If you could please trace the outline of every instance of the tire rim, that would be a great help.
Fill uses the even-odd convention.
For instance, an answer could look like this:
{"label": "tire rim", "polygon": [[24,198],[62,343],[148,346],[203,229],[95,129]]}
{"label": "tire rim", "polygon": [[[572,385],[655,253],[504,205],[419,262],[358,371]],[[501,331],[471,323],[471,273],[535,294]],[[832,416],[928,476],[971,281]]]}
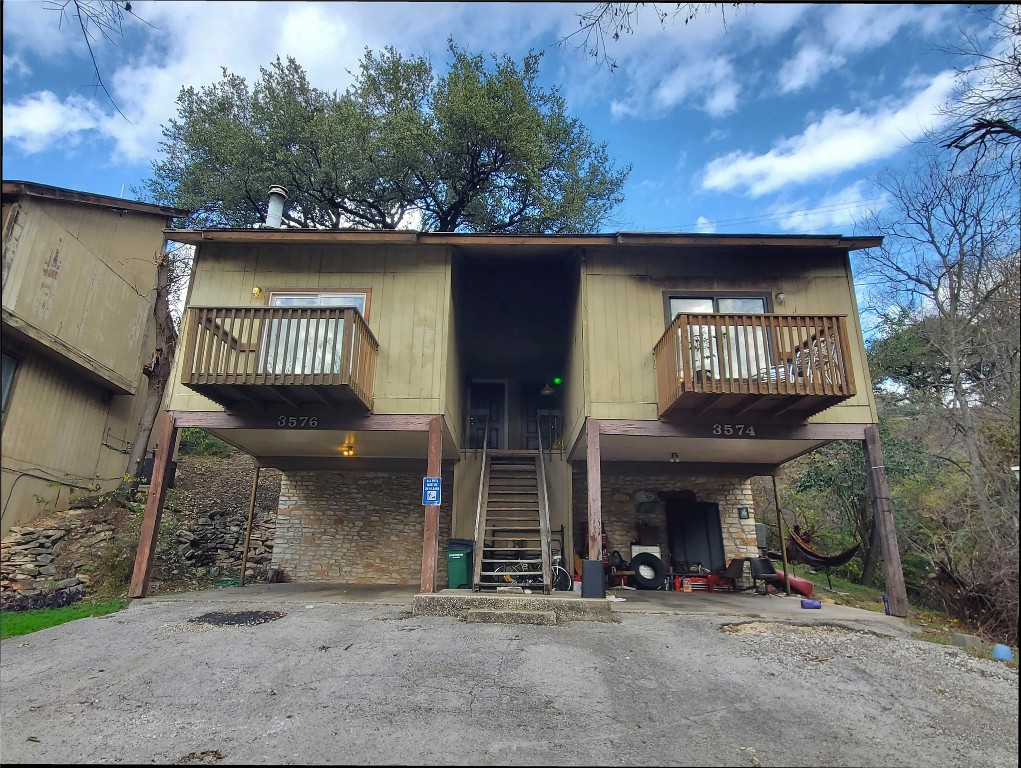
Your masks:
{"label": "tire rim", "polygon": [[655,578],[656,572],[655,568],[649,565],[641,564],[638,567],[637,572],[642,578],[651,580]]}

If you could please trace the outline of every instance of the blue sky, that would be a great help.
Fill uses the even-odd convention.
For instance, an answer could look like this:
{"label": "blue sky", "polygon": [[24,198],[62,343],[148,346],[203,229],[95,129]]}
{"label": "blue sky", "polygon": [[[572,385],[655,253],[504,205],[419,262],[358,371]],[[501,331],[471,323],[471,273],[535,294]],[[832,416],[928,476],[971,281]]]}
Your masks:
{"label": "blue sky", "polygon": [[344,90],[363,51],[392,45],[404,53],[430,56],[437,70],[445,71],[447,37],[472,51],[506,54],[519,60],[531,49],[543,51],[542,82],[559,87],[571,111],[608,150],[616,165],[633,165],[623,204],[607,231],[851,234],[865,211],[884,205],[868,180],[907,161],[925,129],[939,125],[939,109],[951,97],[955,70],[968,62],[939,48],[960,42],[962,29],[978,28],[983,20],[965,5],[758,4],[725,11],[708,10],[686,25],[681,16],[661,25],[650,10],[640,12],[634,32],[606,45],[618,67],[613,71],[578,47],[580,39],[558,43],[578,28],[578,14],[594,7],[587,3],[500,3],[132,2],[134,14],[147,23],[126,18],[123,37],[93,42],[103,77],[125,120],[96,86],[82,34],[44,0],[5,0],[3,7],[3,177],[128,198],[148,175],[158,152],[161,125],[175,114],[174,101],[182,85],[203,86],[218,80],[222,66],[251,80],[276,56],[294,55],[319,88]]}

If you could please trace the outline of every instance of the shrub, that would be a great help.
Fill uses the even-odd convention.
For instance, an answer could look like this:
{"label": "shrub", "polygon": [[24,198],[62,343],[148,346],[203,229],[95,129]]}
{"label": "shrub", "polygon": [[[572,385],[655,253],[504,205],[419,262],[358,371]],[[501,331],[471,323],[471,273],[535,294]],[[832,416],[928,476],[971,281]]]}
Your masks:
{"label": "shrub", "polygon": [[217,456],[222,457],[231,455],[235,449],[228,444],[199,428],[182,428],[179,448],[180,454],[191,455]]}

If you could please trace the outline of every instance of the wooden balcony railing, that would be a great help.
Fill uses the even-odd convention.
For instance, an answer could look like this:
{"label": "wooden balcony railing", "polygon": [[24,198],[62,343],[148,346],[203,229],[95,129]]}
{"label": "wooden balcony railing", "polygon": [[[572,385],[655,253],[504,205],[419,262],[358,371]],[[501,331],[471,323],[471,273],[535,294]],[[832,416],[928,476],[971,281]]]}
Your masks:
{"label": "wooden balcony railing", "polygon": [[734,416],[756,411],[769,417],[792,413],[804,418],[856,395],[845,316],[795,316],[768,314],[678,314],[654,347],[659,417],[666,418],[679,413],[697,414],[712,411],[728,411]]}
{"label": "wooden balcony railing", "polygon": [[191,307],[187,309],[182,383],[224,405],[240,402],[250,402],[264,407],[282,402],[297,407],[310,403],[334,406],[355,400],[371,410],[373,380],[378,344],[360,313],[353,307]]}

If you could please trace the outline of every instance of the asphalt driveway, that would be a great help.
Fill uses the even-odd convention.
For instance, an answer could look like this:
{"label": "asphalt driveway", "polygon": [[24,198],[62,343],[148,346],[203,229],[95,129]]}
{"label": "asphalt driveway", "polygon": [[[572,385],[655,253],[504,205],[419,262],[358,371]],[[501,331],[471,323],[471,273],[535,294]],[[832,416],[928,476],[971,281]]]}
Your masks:
{"label": "asphalt driveway", "polygon": [[[67,624],[0,643],[0,755],[5,763],[592,765],[1018,766],[1018,682],[1016,668],[915,639],[894,621],[829,620],[815,611],[807,626],[798,614],[688,612],[670,609],[666,594],[643,610],[638,596],[609,623],[579,621],[557,626],[467,624],[450,617],[413,616],[406,591],[337,595],[249,589],[247,594],[210,593],[137,601],[121,613]],[[769,599],[776,610],[792,598]]]}

